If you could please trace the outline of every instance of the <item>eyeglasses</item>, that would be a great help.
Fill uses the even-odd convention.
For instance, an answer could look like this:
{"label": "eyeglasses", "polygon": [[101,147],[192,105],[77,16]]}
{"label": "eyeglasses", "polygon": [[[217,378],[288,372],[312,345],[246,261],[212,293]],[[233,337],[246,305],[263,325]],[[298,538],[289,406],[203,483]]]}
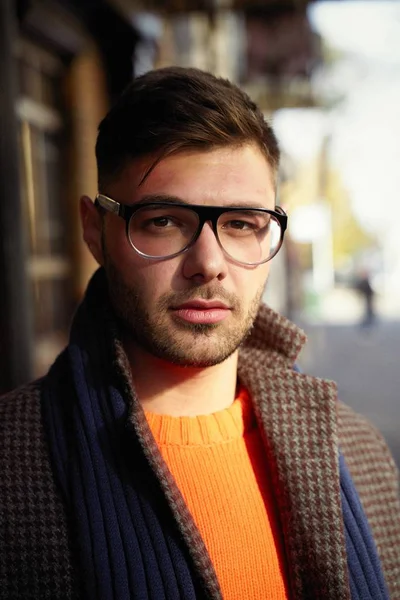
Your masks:
{"label": "eyeglasses", "polygon": [[126,220],[126,235],[133,249],[140,255],[148,259],[167,259],[175,257],[189,250],[199,237],[206,222],[211,222],[214,233],[219,245],[225,254],[234,261],[243,265],[254,266],[267,262],[275,256],[281,247],[287,225],[287,215],[280,206],[273,210],[259,208],[235,207],[224,207],[182,204],[171,202],[140,203],[128,206],[120,203],[102,194],[97,194],[94,204]]}

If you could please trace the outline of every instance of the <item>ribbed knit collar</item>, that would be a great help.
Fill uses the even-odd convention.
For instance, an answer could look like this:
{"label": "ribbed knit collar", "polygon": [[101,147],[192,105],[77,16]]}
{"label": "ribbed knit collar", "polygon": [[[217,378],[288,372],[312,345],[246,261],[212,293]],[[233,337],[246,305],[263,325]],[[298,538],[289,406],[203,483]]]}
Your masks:
{"label": "ribbed knit collar", "polygon": [[222,443],[242,437],[256,425],[256,419],[249,395],[245,387],[240,387],[237,397],[230,407],[208,415],[173,417],[166,415],[161,415],[145,411],[146,418],[156,440],[159,445],[201,446]]}

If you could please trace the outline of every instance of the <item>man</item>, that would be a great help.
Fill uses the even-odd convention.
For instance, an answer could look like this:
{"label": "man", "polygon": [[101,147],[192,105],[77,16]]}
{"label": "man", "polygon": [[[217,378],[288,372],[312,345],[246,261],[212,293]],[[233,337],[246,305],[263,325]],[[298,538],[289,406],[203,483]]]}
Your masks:
{"label": "man", "polygon": [[0,503],[0,598],[103,599],[309,599],[400,598],[400,510],[397,469],[381,436],[366,422],[337,400],[335,384],[299,373],[293,365],[305,339],[302,331],[260,303],[271,263],[283,240],[287,217],[275,204],[279,152],[275,135],[252,100],[231,83],[194,69],[166,68],[137,78],[101,123],[96,148],[100,189],[94,203],[86,196],[80,201],[84,240],[101,267],[94,275],[72,323],[70,341],[45,378],[7,395],[1,402]]}
{"label": "man", "polygon": [[371,284],[371,277],[367,270],[363,269],[356,282],[356,286],[355,287],[363,301],[364,307],[364,314],[360,324],[361,328],[368,328],[372,327],[376,319],[375,306],[375,291]]}

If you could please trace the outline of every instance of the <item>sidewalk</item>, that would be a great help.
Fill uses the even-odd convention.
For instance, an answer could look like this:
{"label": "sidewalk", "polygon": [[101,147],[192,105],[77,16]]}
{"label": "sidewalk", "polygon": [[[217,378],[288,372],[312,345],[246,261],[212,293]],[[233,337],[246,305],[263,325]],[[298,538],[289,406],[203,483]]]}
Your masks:
{"label": "sidewalk", "polygon": [[299,323],[306,332],[309,341],[300,357],[301,368],[308,373],[324,378],[335,380],[338,385],[339,397],[358,412],[366,416],[383,433],[400,467],[400,318],[397,307],[379,302],[379,314],[377,322],[369,331],[359,327],[362,315],[362,304],[357,296],[350,290],[335,290],[322,304],[318,319],[307,320],[303,319]]}

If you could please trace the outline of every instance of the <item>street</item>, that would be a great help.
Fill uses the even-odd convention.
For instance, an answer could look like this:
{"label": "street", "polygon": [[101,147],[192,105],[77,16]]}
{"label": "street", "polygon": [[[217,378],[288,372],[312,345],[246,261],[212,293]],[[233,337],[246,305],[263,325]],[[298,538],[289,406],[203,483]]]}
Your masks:
{"label": "street", "polygon": [[340,398],[358,412],[364,415],[380,430],[390,447],[397,463],[400,466],[400,321],[382,320],[370,330],[363,330],[356,324],[302,325],[308,336],[309,341],[300,358],[299,363],[303,371],[316,376],[336,380]]}

